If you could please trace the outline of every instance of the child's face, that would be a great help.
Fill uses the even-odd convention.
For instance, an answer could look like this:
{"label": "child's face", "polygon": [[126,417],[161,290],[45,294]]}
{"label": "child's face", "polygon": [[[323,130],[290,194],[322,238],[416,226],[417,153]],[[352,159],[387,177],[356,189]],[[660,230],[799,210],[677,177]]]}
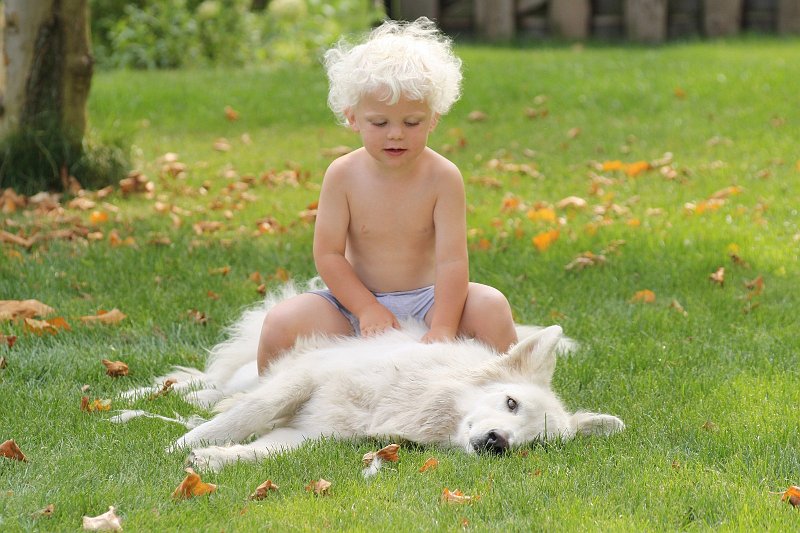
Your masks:
{"label": "child's face", "polygon": [[405,166],[414,162],[426,148],[428,135],[436,125],[438,117],[424,101],[412,100],[401,97],[397,103],[390,105],[374,94],[368,94],[363,97],[357,106],[347,112],[346,117],[352,129],[360,134],[365,149],[377,162],[394,168]]}

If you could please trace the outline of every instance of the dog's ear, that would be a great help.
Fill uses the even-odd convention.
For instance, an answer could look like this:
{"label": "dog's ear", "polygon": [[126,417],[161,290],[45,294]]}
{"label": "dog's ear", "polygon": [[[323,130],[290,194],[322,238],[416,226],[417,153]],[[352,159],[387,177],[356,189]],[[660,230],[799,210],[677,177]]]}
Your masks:
{"label": "dog's ear", "polygon": [[624,428],[624,424],[622,420],[612,415],[586,412],[578,412],[573,415],[571,420],[576,434],[591,435],[598,435],[607,436],[620,431]]}
{"label": "dog's ear", "polygon": [[555,349],[562,336],[562,328],[555,325],[544,329],[522,340],[511,348],[507,354],[503,355],[500,364],[507,369],[515,373],[522,374],[531,378],[534,382],[549,386],[555,369],[556,361]]}

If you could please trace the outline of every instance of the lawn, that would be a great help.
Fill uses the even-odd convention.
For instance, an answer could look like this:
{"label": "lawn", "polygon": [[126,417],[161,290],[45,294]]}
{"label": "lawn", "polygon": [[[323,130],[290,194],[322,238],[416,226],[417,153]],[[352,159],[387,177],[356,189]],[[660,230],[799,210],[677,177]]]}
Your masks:
{"label": "lawn", "polygon": [[[183,479],[185,454],[163,451],[183,430],[157,420],[137,420],[121,427],[107,422],[114,409],[135,406],[168,416],[198,413],[174,394],[130,404],[114,396],[178,365],[202,366],[206,350],[224,337],[224,327],[283,279],[311,277],[312,210],[323,172],[339,146],[357,146],[355,135],[337,125],[325,105],[326,83],[321,68],[98,73],[93,81],[89,120],[98,135],[130,138],[144,191],[87,197],[91,201],[12,208],[6,200],[0,229],[24,237],[41,236],[28,248],[6,242],[0,249],[0,300],[41,300],[71,326],[42,334],[16,321],[1,322],[0,441],[14,438],[29,461],[0,460],[0,530],[77,530],[83,515],[98,515],[115,505],[127,531],[396,530],[626,531],[703,529],[796,530],[800,516],[779,494],[800,481],[800,319],[800,148],[800,40],[745,39],[731,42],[673,44],[656,48],[603,46],[514,48],[459,46],[465,69],[464,96],[433,134],[430,145],[458,163],[467,185],[471,279],[496,286],[510,298],[518,322],[560,325],[582,348],[559,361],[553,385],[570,408],[614,413],[626,422],[626,431],[607,439],[591,438],[518,450],[504,457],[471,457],[459,452],[405,446],[398,461],[368,481],[360,475],[362,455],[389,442],[311,443],[295,453],[256,464],[234,465],[202,477],[220,487],[214,495],[176,502],[169,496]],[[117,324],[88,324],[79,318],[116,308],[127,316]],[[101,359],[126,361],[131,374],[115,379],[106,376]],[[111,411],[81,412],[81,396],[111,400]],[[267,478],[281,487],[261,502],[247,497]],[[467,505],[441,502],[445,487],[477,498]],[[333,482],[328,494],[318,497],[304,488],[320,477]],[[438,459],[439,467],[420,474],[419,469],[430,456]],[[38,511],[53,503],[50,517]]]}

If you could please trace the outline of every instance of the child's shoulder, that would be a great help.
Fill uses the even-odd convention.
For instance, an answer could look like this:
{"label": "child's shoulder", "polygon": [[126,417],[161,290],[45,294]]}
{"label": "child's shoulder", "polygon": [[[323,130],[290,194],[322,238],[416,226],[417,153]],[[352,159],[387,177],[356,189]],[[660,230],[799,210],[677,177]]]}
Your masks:
{"label": "child's shoulder", "polygon": [[365,154],[365,149],[361,147],[338,157],[331,162],[328,167],[325,174],[326,176],[346,175],[352,172],[353,168],[359,165],[363,161]]}
{"label": "child's shoulder", "polygon": [[462,178],[460,170],[456,164],[446,157],[430,148],[427,148],[426,150],[430,167],[438,175],[448,178],[461,180]]}

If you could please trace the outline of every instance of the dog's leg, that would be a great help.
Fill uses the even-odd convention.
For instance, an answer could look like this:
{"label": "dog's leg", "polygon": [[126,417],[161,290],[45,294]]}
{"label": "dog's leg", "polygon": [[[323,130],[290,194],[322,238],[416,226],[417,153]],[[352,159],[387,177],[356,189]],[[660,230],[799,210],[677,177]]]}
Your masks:
{"label": "dog's leg", "polygon": [[227,464],[239,461],[245,462],[262,460],[267,457],[295,449],[303,443],[307,438],[315,438],[320,435],[305,435],[299,430],[291,428],[278,428],[249,444],[228,446],[214,446],[196,449],[191,452],[188,458],[188,462],[198,469],[218,470]]}
{"label": "dog's leg", "polygon": [[291,417],[311,395],[314,389],[314,382],[308,375],[280,373],[281,375],[267,379],[255,390],[238,398],[229,409],[187,433],[173,445],[173,449],[196,445],[202,443],[222,444],[226,442],[240,442],[253,434],[262,435],[268,432],[278,419]]}

